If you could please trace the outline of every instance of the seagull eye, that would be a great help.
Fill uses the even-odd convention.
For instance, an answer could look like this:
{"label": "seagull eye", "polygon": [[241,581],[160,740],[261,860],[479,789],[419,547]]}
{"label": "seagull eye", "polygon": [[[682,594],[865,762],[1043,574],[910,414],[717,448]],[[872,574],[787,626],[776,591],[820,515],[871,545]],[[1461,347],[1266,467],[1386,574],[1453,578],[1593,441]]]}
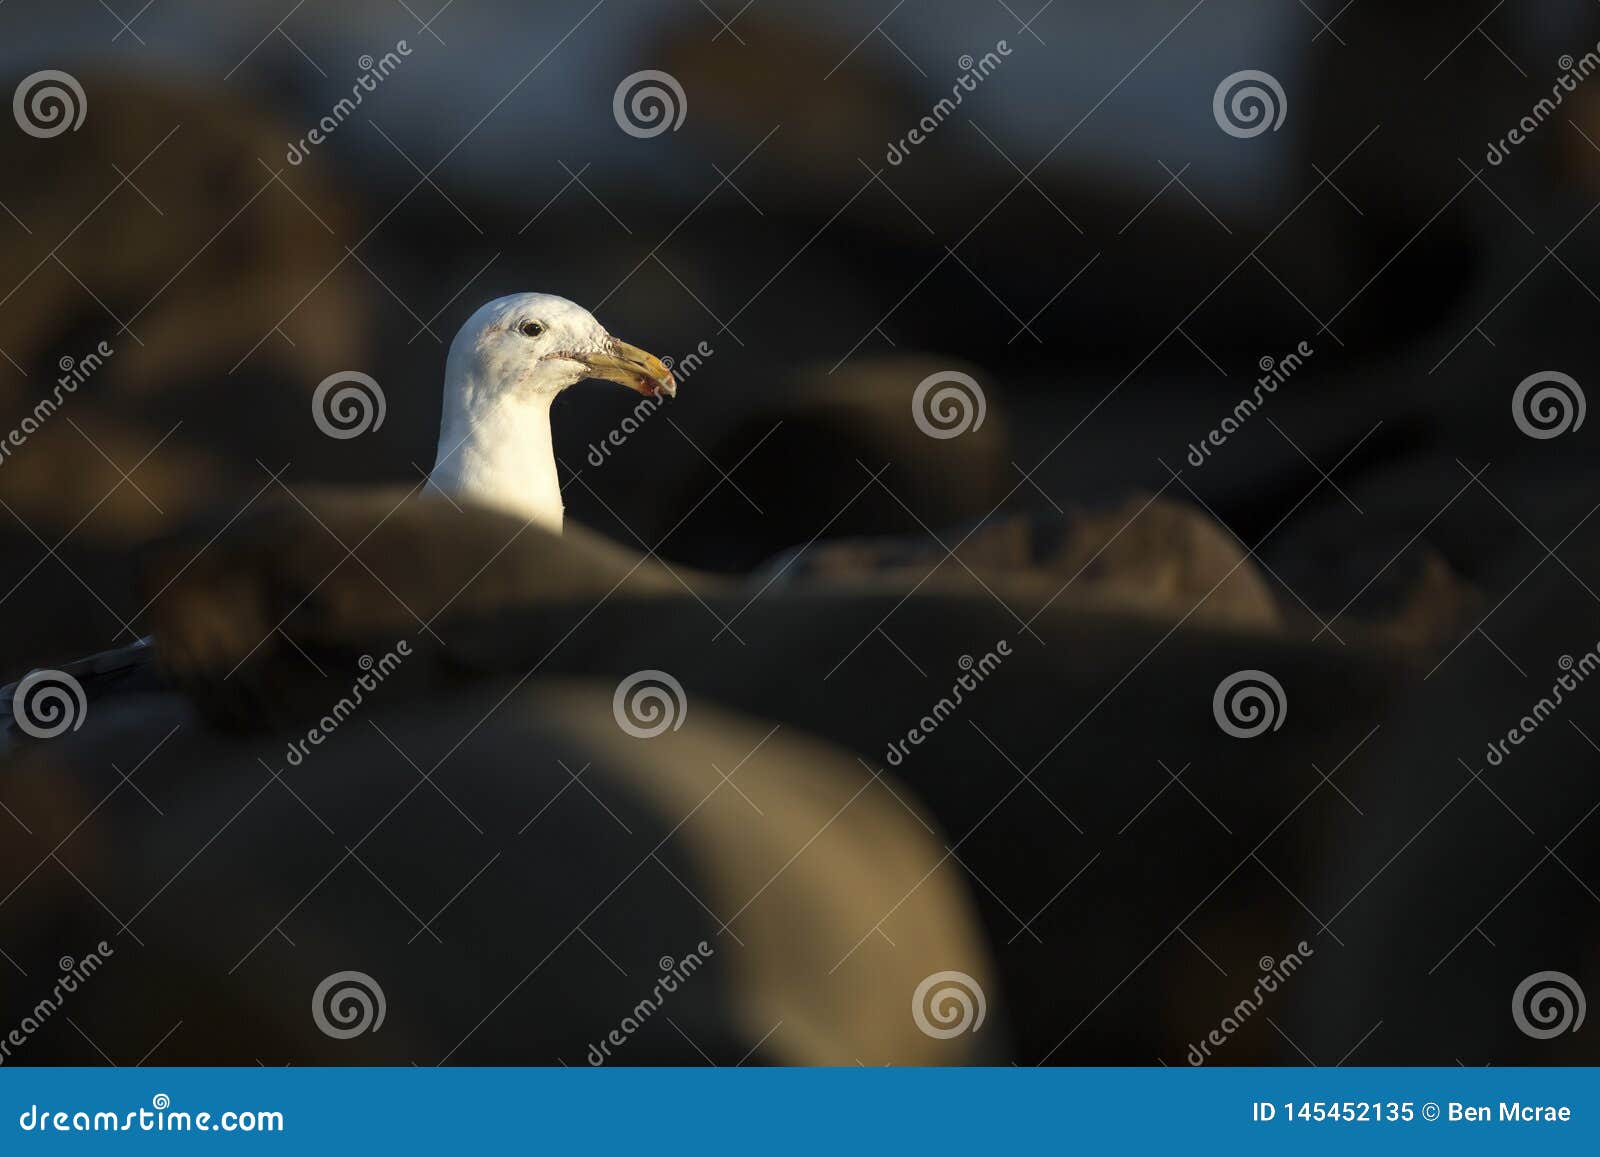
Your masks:
{"label": "seagull eye", "polygon": [[541,322],[535,321],[525,321],[518,326],[518,331],[523,335],[532,338],[536,338],[542,335],[545,331],[545,327]]}

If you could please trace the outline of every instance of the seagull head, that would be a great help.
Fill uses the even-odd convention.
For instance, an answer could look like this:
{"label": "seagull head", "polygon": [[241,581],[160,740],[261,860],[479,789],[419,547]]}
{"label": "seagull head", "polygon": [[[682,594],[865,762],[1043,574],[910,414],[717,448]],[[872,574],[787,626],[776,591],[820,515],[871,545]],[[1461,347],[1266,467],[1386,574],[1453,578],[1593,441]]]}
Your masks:
{"label": "seagull head", "polygon": [[447,377],[456,382],[472,382],[491,396],[484,401],[547,400],[579,381],[594,378],[618,382],[648,397],[675,396],[675,380],[670,370],[657,356],[612,336],[590,312],[565,298],[541,293],[520,293],[488,301],[469,318],[455,337],[448,356]]}
{"label": "seagull head", "polygon": [[563,504],[550,420],[552,403],[567,387],[590,377],[616,381],[652,400],[676,394],[673,372],[658,357],[612,336],[591,313],[565,298],[539,293],[522,293],[490,300],[469,318],[453,340],[447,359],[438,453],[427,484],[441,493],[516,514],[558,533],[563,525]]}

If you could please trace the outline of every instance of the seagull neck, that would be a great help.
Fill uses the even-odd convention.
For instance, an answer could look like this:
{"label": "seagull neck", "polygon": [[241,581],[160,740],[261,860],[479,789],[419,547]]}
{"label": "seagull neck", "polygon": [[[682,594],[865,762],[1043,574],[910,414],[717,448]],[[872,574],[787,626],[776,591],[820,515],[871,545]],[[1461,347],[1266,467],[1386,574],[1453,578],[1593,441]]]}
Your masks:
{"label": "seagull neck", "polygon": [[555,395],[542,393],[520,398],[486,397],[469,383],[465,389],[448,392],[435,464],[429,478],[429,485],[457,499],[502,510],[560,532],[562,525],[563,509],[553,447],[549,412]]}

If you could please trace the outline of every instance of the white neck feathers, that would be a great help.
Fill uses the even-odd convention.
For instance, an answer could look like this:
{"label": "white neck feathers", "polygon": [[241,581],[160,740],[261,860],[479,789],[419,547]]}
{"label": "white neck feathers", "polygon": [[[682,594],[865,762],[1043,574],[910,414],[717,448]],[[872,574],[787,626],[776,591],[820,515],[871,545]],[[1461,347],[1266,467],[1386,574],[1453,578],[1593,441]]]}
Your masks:
{"label": "white neck feathers", "polygon": [[555,393],[530,392],[520,396],[496,395],[471,380],[447,380],[436,461],[429,477],[428,488],[442,491],[455,500],[499,509],[559,533],[562,529],[563,511],[550,422],[550,410]]}

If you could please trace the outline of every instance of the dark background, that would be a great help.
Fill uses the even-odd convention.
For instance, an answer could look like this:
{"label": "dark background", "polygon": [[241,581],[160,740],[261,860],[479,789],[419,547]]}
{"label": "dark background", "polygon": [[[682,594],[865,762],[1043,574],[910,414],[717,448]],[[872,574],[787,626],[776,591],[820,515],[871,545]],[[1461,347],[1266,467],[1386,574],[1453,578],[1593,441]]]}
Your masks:
{"label": "dark background", "polygon": [[[6,88],[43,67],[71,71],[88,95],[84,127],[48,141],[0,130],[0,425],[19,423],[70,358],[106,340],[116,353],[0,471],[0,675],[130,642],[145,626],[138,546],[193,519],[319,484],[414,486],[433,460],[444,349],[462,320],[491,296],[537,289],[579,301],[622,338],[680,360],[704,341],[714,350],[672,403],[596,469],[584,460],[635,400],[603,385],[571,390],[554,411],[569,519],[693,573],[742,577],[809,543],[790,581],[878,576],[904,592],[974,525],[1055,528],[975,566],[995,589],[811,605],[784,585],[727,639],[692,601],[641,634],[602,615],[542,672],[607,678],[678,659],[690,695],[825,737],[871,762],[948,687],[955,660],[1010,634],[1020,657],[894,779],[935,821],[994,961],[995,1051],[961,1059],[1173,1065],[1251,989],[1258,961],[1311,943],[1312,963],[1217,1055],[1224,1063],[1593,1063],[1592,1032],[1538,1042],[1518,1033],[1507,1008],[1521,978],[1551,968],[1595,988],[1600,875],[1589,816],[1600,796],[1594,691],[1584,688],[1501,768],[1483,754],[1600,635],[1600,489],[1592,421],[1546,441],[1525,436],[1510,411],[1517,383],[1551,369],[1590,386],[1600,295],[1600,81],[1586,81],[1498,167],[1484,156],[1600,37],[1600,11],[1574,0],[1475,8],[1398,2],[952,3],[651,2],[207,4],[9,0],[0,10]],[[164,826],[137,798],[75,835],[101,851],[78,888],[50,848],[117,779],[52,749],[91,779],[55,817],[35,769],[0,790],[17,821],[0,927],[22,1009],[66,934],[123,934],[122,921],[256,788],[265,738],[151,765],[177,818]],[[289,829],[267,823],[183,907],[240,923],[205,955],[181,932],[100,1010],[107,1051],[135,1060],[174,1018],[191,1026],[260,997],[219,977],[284,904],[262,898]],[[982,432],[935,442],[910,423],[911,390],[946,367],[973,373],[989,404]],[[1239,668],[1271,670],[1288,691],[1285,725],[1249,743],[1219,733],[1211,690]],[[1078,566],[1053,571],[1048,541],[1126,526],[1154,493],[1170,519],[1134,530],[1090,599],[1050,599]],[[380,381],[388,403],[384,426],[350,442],[320,436],[308,403],[319,380],[353,367]],[[610,101],[620,79],[645,67],[671,72],[688,98],[682,128],[647,140],[620,131]],[[1282,128],[1244,140],[1220,131],[1210,101],[1221,78],[1247,67],[1272,73],[1288,95]],[[1207,551],[1243,563],[1262,596],[1247,630],[1200,612],[1211,584],[1170,579]],[[508,984],[462,976],[454,1005],[424,1015],[415,1050],[353,1058],[432,1063]],[[302,165],[284,156],[376,56],[405,39],[413,53]],[[1314,354],[1202,467],[1184,459],[1275,360],[1305,341]],[[902,165],[883,159],[976,57],[1005,40],[1012,54]],[[250,1042],[190,1027],[166,1060],[252,1059]],[[487,1059],[553,1064],[568,1038],[508,1029]],[[354,887],[348,907],[304,914],[373,948],[388,933],[345,926],[373,898]],[[557,939],[528,917],[506,968],[512,981]],[[387,867],[428,887],[426,824]],[[97,1061],[79,1034],[60,1029],[35,1058]],[[525,885],[488,876],[482,921],[503,916]],[[346,1059],[312,1036],[273,1059]],[[596,1036],[637,984],[596,1000]],[[227,784],[226,771],[250,782],[202,806],[195,784]],[[669,1034],[644,1058],[700,1062]],[[843,557],[825,549],[847,537],[898,540]],[[127,888],[114,920],[84,893]],[[449,711],[415,740],[450,747]],[[442,901],[482,857],[464,852]]]}

